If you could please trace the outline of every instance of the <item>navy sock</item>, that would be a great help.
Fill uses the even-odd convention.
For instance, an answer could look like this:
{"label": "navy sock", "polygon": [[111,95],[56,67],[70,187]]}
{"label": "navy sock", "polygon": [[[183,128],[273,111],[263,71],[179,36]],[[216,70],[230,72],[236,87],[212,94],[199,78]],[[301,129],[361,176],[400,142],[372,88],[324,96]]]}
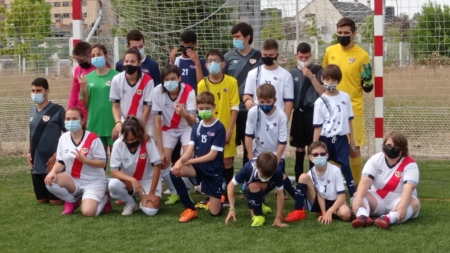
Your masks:
{"label": "navy sock", "polygon": [[255,217],[256,216],[261,216],[263,215],[262,208],[262,204],[264,195],[263,195],[262,191],[260,191],[256,193],[250,192],[247,201],[250,208],[253,209]]}
{"label": "navy sock", "polygon": [[[230,167],[232,168],[228,168],[224,169],[223,174],[223,176],[225,180],[226,186],[232,181],[234,174],[234,167]],[[226,200],[228,200],[227,190],[225,188],[225,192],[224,190],[223,195],[224,195]]]}
{"label": "navy sock", "polygon": [[299,178],[299,176],[303,173],[304,169],[304,164],[305,152],[302,152],[296,151],[295,157],[295,181],[297,182]]}
{"label": "navy sock", "polygon": [[248,153],[245,147],[244,146],[243,159],[243,166],[249,161],[248,157]]}
{"label": "navy sock", "polygon": [[171,172],[170,171],[170,176],[172,180],[172,182],[175,188],[176,189],[181,201],[185,208],[190,208],[188,209],[196,210],[195,206],[190,197],[185,184],[181,177],[177,177]]}
{"label": "navy sock", "polygon": [[295,197],[295,210],[302,210],[304,206],[304,202],[307,190],[307,185],[302,183],[298,183],[296,186]]}
{"label": "navy sock", "polygon": [[291,182],[289,178],[288,179],[287,175],[283,182],[284,184],[284,190],[285,188],[287,192],[294,198],[295,198],[295,191]]}
{"label": "navy sock", "polygon": [[342,164],[341,166],[341,170],[343,174],[346,181],[346,184],[349,192],[349,196],[352,197],[353,197],[353,195],[356,191],[356,189],[353,178],[350,166],[347,163],[346,165]]}

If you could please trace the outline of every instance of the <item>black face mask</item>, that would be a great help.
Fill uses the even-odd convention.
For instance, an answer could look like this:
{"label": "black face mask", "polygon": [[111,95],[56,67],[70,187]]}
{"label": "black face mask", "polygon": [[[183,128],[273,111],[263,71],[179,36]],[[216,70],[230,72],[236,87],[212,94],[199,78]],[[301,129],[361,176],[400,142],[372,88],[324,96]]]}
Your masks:
{"label": "black face mask", "polygon": [[401,153],[401,150],[399,148],[391,146],[392,145],[383,145],[382,148],[383,151],[386,156],[391,159],[395,159],[399,157]]}
{"label": "black face mask", "polygon": [[269,57],[262,57],[261,59],[264,65],[271,66],[273,65],[275,60],[277,60],[277,57],[273,58]]}
{"label": "black face mask", "polygon": [[138,71],[139,67],[139,66],[128,65],[124,65],[123,68],[123,69],[127,74],[132,75]]}
{"label": "black face mask", "polygon": [[351,40],[351,36],[337,36],[337,38],[338,42],[342,45],[341,46],[345,47],[350,44]]}
{"label": "black face mask", "polygon": [[135,148],[139,146],[140,142],[138,139],[137,141],[130,143],[128,143],[123,140],[127,147],[127,148],[131,149],[129,148]]}
{"label": "black face mask", "polygon": [[194,50],[194,47],[188,47],[181,45],[180,44],[180,49],[182,53],[182,54],[187,55],[187,50],[189,49]]}
{"label": "black face mask", "polygon": [[88,69],[91,68],[92,65],[86,61],[85,61],[81,63],[79,63],[79,66],[84,69]]}

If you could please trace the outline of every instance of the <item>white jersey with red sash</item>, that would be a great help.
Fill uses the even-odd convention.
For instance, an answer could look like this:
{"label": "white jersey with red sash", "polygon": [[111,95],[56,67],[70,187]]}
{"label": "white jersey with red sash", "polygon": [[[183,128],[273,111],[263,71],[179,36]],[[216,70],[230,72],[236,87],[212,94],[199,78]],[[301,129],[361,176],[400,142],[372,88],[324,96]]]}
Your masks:
{"label": "white jersey with red sash", "polygon": [[381,152],[372,156],[366,163],[361,174],[364,176],[368,176],[373,179],[373,182],[371,190],[375,192],[383,199],[387,202],[392,201],[401,196],[403,189],[403,185],[406,183],[412,183],[417,185],[419,181],[419,173],[418,166],[412,158],[408,156],[400,158],[400,161],[391,168],[387,165],[384,154],[385,153]]}
{"label": "white jersey with red sash", "polygon": [[139,181],[144,180],[151,180],[153,175],[153,167],[161,163],[159,153],[153,141],[144,141],[137,149],[134,153],[131,153],[122,139],[117,139],[114,143],[111,154],[110,163],[110,167],[113,172],[119,170],[129,176],[133,176],[135,178]]}
{"label": "white jersey with red sash", "polygon": [[56,159],[56,160],[65,164],[65,172],[73,178],[76,179],[80,179],[85,182],[94,181],[100,179],[104,180],[106,177],[105,172],[103,168],[96,168],[83,163],[78,160],[73,152],[79,151],[85,155],[88,159],[93,160],[100,159],[98,160],[106,161],[106,156],[103,145],[101,141],[96,134],[93,133],[86,130],[81,141],[77,146],[73,141],[70,132],[64,133],[59,140]]}
{"label": "white jersey with red sash", "polygon": [[166,131],[170,129],[185,129],[190,127],[185,119],[176,113],[174,107],[178,106],[183,106],[187,110],[189,114],[196,114],[196,101],[195,92],[193,88],[187,84],[181,83],[179,92],[178,97],[174,100],[172,100],[167,92],[165,92],[161,84],[156,87],[155,88],[152,94],[152,100],[153,104],[152,109],[153,113],[156,114],[162,115],[162,130]]}

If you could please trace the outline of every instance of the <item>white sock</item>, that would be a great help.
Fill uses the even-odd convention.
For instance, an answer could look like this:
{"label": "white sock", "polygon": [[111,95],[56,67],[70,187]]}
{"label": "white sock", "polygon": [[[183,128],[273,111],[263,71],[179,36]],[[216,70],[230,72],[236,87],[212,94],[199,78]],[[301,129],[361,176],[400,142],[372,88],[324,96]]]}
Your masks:
{"label": "white sock", "polygon": [[55,183],[52,183],[52,186],[46,186],[49,192],[50,192],[60,199],[66,202],[71,203],[76,202],[76,199],[74,195],[70,193],[67,189],[62,187]]}
{"label": "white sock", "polygon": [[114,198],[122,201],[126,203],[130,203],[134,202],[134,201],[133,197],[129,195],[128,191],[126,190],[126,186],[121,180],[113,178],[109,181],[108,186],[110,192],[110,196]]}
{"label": "white sock", "polygon": [[100,215],[100,214],[102,211],[108,200],[109,200],[107,195],[105,194],[101,201],[99,202],[97,210],[96,216]]}
{"label": "white sock", "polygon": [[170,166],[167,168],[162,170],[160,176],[161,174],[161,177],[164,181],[167,187],[171,192],[171,194],[177,194],[177,192],[174,186],[170,177],[170,172],[171,166]]}
{"label": "white sock", "polygon": [[360,217],[358,216],[363,215],[369,217],[370,212],[370,208],[367,198],[364,197],[363,200],[365,207],[359,207],[355,215],[357,216],[355,217]]}
{"label": "white sock", "polygon": [[413,214],[413,210],[411,206],[408,206],[406,212],[405,218],[401,221],[398,221],[398,212],[396,211],[391,211],[387,216],[389,217],[390,223],[391,224],[397,223],[401,223],[411,218]]}

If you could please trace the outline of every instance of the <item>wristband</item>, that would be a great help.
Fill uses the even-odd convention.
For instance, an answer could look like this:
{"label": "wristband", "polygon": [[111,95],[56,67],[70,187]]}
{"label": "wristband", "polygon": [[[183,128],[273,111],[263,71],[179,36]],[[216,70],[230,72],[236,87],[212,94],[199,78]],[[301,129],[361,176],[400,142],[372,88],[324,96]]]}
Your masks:
{"label": "wristband", "polygon": [[123,123],[120,121],[116,121],[115,124],[116,125],[119,123]]}
{"label": "wristband", "polygon": [[229,211],[236,211],[236,208],[229,208]]}

